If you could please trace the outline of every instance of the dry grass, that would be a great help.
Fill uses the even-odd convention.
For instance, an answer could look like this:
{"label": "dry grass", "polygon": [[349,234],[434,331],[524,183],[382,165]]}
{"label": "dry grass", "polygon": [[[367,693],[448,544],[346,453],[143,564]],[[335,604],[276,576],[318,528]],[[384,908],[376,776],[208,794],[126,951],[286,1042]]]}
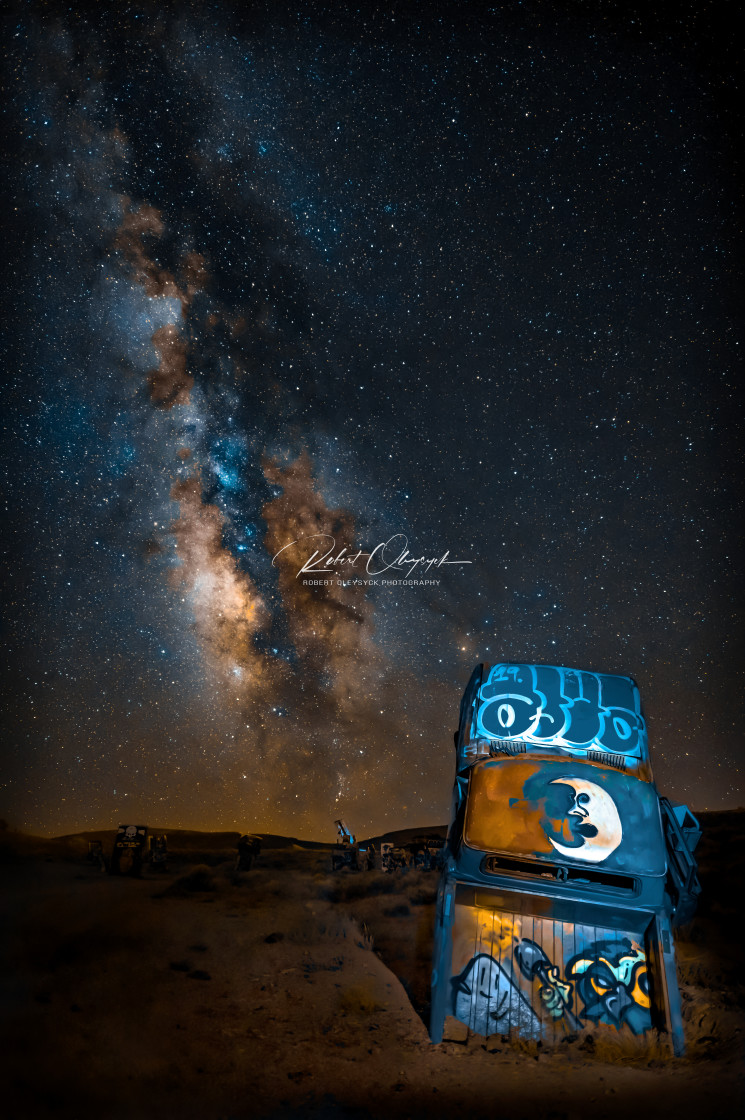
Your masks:
{"label": "dry grass", "polygon": [[220,885],[213,869],[205,864],[198,864],[179,876],[160,893],[160,897],[185,896],[201,892],[213,892],[218,890]]}
{"label": "dry grass", "polygon": [[319,913],[309,912],[299,915],[287,931],[286,936],[290,942],[310,948],[332,943],[337,944],[346,942],[367,950],[372,950],[373,940],[366,926],[349,913],[330,910]]}
{"label": "dry grass", "polygon": [[636,1036],[627,1029],[616,1031],[599,1031],[585,1038],[593,1038],[595,1044],[587,1048],[600,1061],[611,1064],[650,1065],[666,1064],[673,1059],[671,1042],[668,1035],[650,1031],[643,1036]]}
{"label": "dry grass", "polygon": [[399,875],[380,872],[353,872],[343,871],[333,876],[328,876],[318,883],[319,894],[333,903],[344,903],[382,894],[391,894],[400,890]]}

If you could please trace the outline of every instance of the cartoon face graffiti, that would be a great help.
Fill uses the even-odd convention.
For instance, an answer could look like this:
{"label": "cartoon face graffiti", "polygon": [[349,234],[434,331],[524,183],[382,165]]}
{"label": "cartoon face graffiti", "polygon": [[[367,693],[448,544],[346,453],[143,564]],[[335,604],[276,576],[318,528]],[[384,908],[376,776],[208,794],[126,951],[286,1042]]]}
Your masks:
{"label": "cartoon face graffiti", "polygon": [[587,779],[568,775],[547,781],[545,775],[539,773],[524,783],[524,801],[510,798],[510,806],[540,806],[542,810],[541,825],[553,849],[563,855],[574,859],[595,863],[603,861],[620,846],[623,835],[622,823],[616,804],[608,791],[598,784]]}
{"label": "cartoon face graffiti", "polygon": [[628,938],[597,942],[568,962],[566,972],[568,977],[575,979],[577,993],[585,1005],[580,1017],[598,1024],[603,1023],[617,1028],[624,1024],[628,1025],[634,1034],[641,1034],[651,1028],[650,999],[646,957],[640,946]]}
{"label": "cartoon face graffiti", "polygon": [[569,843],[547,831],[548,838],[553,847],[562,854],[591,862],[601,862],[618,847],[622,838],[622,825],[616,805],[606,790],[596,784],[585,779],[569,777],[554,780],[550,786],[562,785],[573,791],[573,798],[566,814],[568,830],[573,840]]}
{"label": "cartoon face graffiti", "polygon": [[453,1015],[460,1021],[467,1024],[473,1032],[487,1036],[496,1033],[507,1033],[510,1029],[517,1030],[524,1036],[540,1030],[540,1020],[524,996],[498,962],[491,955],[481,953],[473,957],[459,975],[453,978]]}

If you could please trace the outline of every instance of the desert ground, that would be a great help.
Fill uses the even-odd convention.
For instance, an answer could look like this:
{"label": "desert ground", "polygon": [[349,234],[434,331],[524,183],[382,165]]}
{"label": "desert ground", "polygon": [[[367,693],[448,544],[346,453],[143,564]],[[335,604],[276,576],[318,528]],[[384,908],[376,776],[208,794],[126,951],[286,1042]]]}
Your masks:
{"label": "desert ground", "polygon": [[698,852],[703,893],[697,917],[677,938],[678,959],[687,1041],[687,1056],[673,1060],[663,1045],[609,1044],[589,1031],[555,1049],[472,1035],[450,1019],[444,1043],[432,1047],[426,1030],[437,873],[422,871],[330,873],[330,847],[267,836],[257,865],[249,872],[235,872],[237,833],[169,833],[169,867],[163,874],[146,867],[140,879],[107,875],[86,862],[87,840],[98,837],[110,853],[114,831],[48,840],[7,832],[0,837],[0,870],[3,876],[3,1113],[12,1120],[232,1120],[297,1117],[321,1120],[446,1116],[560,1120],[658,1116],[715,1120],[736,1114],[745,1089],[742,939],[743,811],[700,815],[705,832]]}

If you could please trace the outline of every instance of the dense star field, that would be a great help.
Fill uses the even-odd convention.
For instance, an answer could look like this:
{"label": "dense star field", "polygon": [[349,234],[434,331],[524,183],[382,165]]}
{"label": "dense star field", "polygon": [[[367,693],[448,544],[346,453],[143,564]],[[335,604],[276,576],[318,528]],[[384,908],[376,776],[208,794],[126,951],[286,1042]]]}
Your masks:
{"label": "dense star field", "polygon": [[[12,825],[48,834],[133,821],[174,827],[251,829],[330,838],[337,815],[360,833],[447,819],[459,698],[477,661],[524,660],[630,674],[640,683],[660,791],[702,810],[742,804],[739,693],[738,343],[737,202],[729,5],[542,2],[518,4],[101,4],[10,3],[5,9],[10,259],[4,308],[13,336],[4,391],[7,715],[0,812]],[[384,572],[390,583],[366,582],[365,555],[327,586],[306,583],[297,571],[323,538],[363,554],[401,533],[385,552],[460,562]]]}

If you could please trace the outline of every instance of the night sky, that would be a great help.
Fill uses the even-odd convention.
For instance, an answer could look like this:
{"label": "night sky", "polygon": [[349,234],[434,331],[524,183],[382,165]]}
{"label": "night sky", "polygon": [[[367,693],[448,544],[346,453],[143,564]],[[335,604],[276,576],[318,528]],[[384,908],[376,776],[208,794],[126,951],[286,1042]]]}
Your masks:
{"label": "night sky", "polygon": [[[3,398],[6,706],[0,813],[13,827],[53,834],[133,822],[165,827],[254,830],[330,839],[339,814],[359,834],[448,819],[459,698],[477,661],[528,660],[632,675],[640,685],[660,791],[699,810],[742,805],[738,375],[739,308],[734,46],[730,3],[529,3],[498,5],[297,3],[11,4],[4,9],[10,196],[3,312],[12,334]],[[351,555],[402,534],[413,556],[463,562],[383,575],[393,583],[366,583],[365,557],[342,570],[346,585],[309,586],[296,572],[323,533]]]}

